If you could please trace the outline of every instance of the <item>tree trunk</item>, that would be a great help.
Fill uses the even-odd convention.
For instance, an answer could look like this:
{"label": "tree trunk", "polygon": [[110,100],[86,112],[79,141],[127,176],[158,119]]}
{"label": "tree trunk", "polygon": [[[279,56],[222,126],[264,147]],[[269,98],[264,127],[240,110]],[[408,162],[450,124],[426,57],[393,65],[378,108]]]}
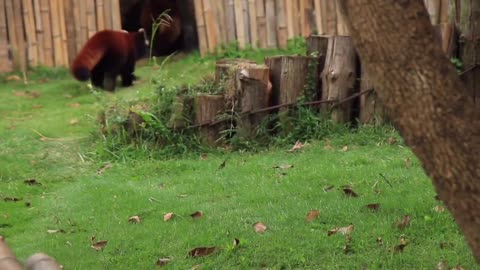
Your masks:
{"label": "tree trunk", "polygon": [[349,22],[351,33],[363,64],[372,78],[378,93],[395,125],[407,144],[419,158],[425,170],[432,179],[440,198],[451,212],[466,238],[476,259],[480,263],[480,154],[480,111],[476,110],[467,90],[458,77],[455,70],[435,40],[434,30],[430,23],[428,14],[422,0],[399,1],[391,0],[340,0],[341,7]]}
{"label": "tree trunk", "polygon": [[[356,75],[357,57],[351,38],[347,36],[331,36],[328,41],[328,48],[324,67],[321,75],[322,87],[321,86],[322,92],[321,97],[325,100],[341,100],[353,94],[357,77]],[[332,107],[331,116],[334,122],[341,123],[346,123],[350,121],[352,105],[352,102],[346,102],[338,106]],[[330,107],[331,104],[322,105],[323,111]]]}
{"label": "tree trunk", "polygon": [[466,0],[462,2],[461,7],[460,28],[462,44],[461,49],[461,58],[463,62],[463,66],[466,71],[461,77],[467,86],[471,96],[475,102],[478,108],[480,108],[480,1],[476,0]]}

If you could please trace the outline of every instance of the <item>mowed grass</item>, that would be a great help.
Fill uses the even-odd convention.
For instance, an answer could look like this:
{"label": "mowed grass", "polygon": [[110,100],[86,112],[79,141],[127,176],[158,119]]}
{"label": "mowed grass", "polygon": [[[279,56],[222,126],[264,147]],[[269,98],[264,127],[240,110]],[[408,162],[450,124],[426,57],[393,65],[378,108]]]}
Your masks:
{"label": "mowed grass", "polygon": [[[0,231],[19,258],[24,259],[35,252],[42,251],[54,257],[68,269],[155,269],[158,258],[171,257],[171,261],[164,269],[189,269],[197,264],[208,269],[434,269],[440,261],[446,261],[451,268],[459,264],[466,269],[479,269],[449,212],[438,212],[433,209],[443,204],[434,199],[435,193],[430,181],[409,149],[403,146],[397,134],[384,128],[385,135],[367,128],[351,134],[340,134],[330,138],[332,147],[326,147],[325,141],[313,141],[296,153],[288,152],[289,146],[256,153],[211,151],[201,159],[199,153],[168,160],[128,159],[96,173],[109,160],[99,159],[97,144],[91,135],[95,130],[96,112],[109,101],[138,99],[153,95],[149,79],[162,75],[171,84],[193,82],[213,69],[213,59],[200,60],[195,56],[188,56],[159,69],[144,67],[137,69],[142,80],[136,86],[114,93],[93,93],[83,84],[75,81],[64,71],[40,70],[30,76],[30,84],[24,85],[20,82],[8,82],[0,86],[0,199]],[[215,254],[201,258],[192,258],[187,255],[194,247],[214,247],[219,249]],[[328,235],[329,229],[354,225],[349,243],[342,234]],[[92,236],[97,240],[108,240],[106,247],[99,252],[91,248]],[[394,225],[405,215],[412,217],[409,225],[403,231]],[[360,196],[347,198],[342,191],[343,185],[348,185]],[[304,218],[311,209],[319,210],[320,216],[309,223]],[[256,233],[252,227],[258,221],[268,226],[264,233]],[[402,237],[407,243],[402,252],[394,252]],[[137,214],[141,219],[140,224],[128,223],[128,218]],[[365,206],[374,203],[380,203],[379,211],[368,210]],[[196,211],[203,211],[203,216],[195,220],[189,216]],[[164,214],[174,212],[176,216],[165,223]],[[40,185],[27,185],[23,181],[34,178]],[[389,144],[386,139],[392,135],[399,143]],[[19,198],[18,202],[5,201],[4,198]],[[233,247],[234,238],[240,239],[240,245]],[[405,159],[411,159],[411,166],[406,166]],[[33,90],[39,96],[30,97]],[[263,55],[252,55],[258,60]]]}

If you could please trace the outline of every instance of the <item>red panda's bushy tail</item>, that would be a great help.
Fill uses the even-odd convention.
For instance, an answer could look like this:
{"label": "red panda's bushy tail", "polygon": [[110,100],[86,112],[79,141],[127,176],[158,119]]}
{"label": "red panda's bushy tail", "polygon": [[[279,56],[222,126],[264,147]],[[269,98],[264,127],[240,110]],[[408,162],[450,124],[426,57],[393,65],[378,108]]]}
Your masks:
{"label": "red panda's bushy tail", "polygon": [[81,81],[85,81],[89,79],[91,71],[97,64],[101,60],[104,55],[105,51],[103,44],[98,44],[98,42],[94,42],[94,40],[90,40],[76,57],[73,62],[71,67],[71,71],[73,75],[77,80]]}

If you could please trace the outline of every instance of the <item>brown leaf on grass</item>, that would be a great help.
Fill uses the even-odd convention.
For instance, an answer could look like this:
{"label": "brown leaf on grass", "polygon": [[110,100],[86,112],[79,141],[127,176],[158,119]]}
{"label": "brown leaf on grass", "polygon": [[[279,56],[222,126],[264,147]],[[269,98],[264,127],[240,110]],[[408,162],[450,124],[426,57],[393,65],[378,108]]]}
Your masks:
{"label": "brown leaf on grass", "polygon": [[21,198],[13,197],[5,197],[2,199],[6,202],[17,202],[22,200]]}
{"label": "brown leaf on grass", "polygon": [[135,223],[137,224],[141,222],[141,218],[137,215],[133,216],[132,216],[128,218],[128,222]]}
{"label": "brown leaf on grass", "polygon": [[114,166],[110,163],[107,163],[105,164],[97,170],[97,174],[99,175],[103,174],[106,170],[111,168]]}
{"label": "brown leaf on grass", "polygon": [[344,254],[351,254],[355,253],[351,245],[347,243],[343,248]]}
{"label": "brown leaf on grass", "polygon": [[282,169],[284,170],[289,169],[294,167],[294,165],[288,164],[281,164],[283,165],[278,165],[273,167],[273,168],[278,169]]}
{"label": "brown leaf on grass", "polygon": [[345,195],[349,197],[356,197],[360,196],[351,189],[352,188],[346,187],[342,189],[344,194]]}
{"label": "brown leaf on grass", "polygon": [[319,214],[319,210],[315,209],[313,210],[311,210],[308,214],[307,212],[306,220],[307,222],[311,222],[312,221],[316,218],[318,218],[320,213]]}
{"label": "brown leaf on grass", "polygon": [[379,244],[379,246],[383,245],[383,241],[381,237],[377,237],[376,242],[378,246]]}
{"label": "brown leaf on grass", "polygon": [[98,251],[104,249],[108,242],[108,240],[99,240],[101,241],[94,242],[92,243],[91,248],[92,248]]}
{"label": "brown leaf on grass", "polygon": [[405,229],[409,225],[411,218],[409,215],[404,215],[402,219],[397,221],[396,223],[396,227],[401,230]]}
{"label": "brown leaf on grass", "polygon": [[403,237],[401,238],[400,239],[400,243],[394,247],[393,251],[399,253],[403,252],[404,249],[407,244],[407,242]]}
{"label": "brown leaf on grass", "polygon": [[36,185],[40,186],[43,184],[39,183],[36,179],[28,179],[23,182],[26,184],[32,186]]}
{"label": "brown leaf on grass", "polygon": [[39,109],[43,108],[43,105],[35,104],[31,106],[33,107],[31,108],[35,109]]}
{"label": "brown leaf on grass", "polygon": [[337,233],[341,233],[343,235],[349,235],[353,232],[354,228],[354,225],[352,224],[346,227],[340,227],[342,228],[335,227],[332,229],[328,231],[327,235],[330,236]]}
{"label": "brown leaf on grass", "polygon": [[432,210],[438,213],[442,213],[445,212],[445,207],[444,207],[440,205],[436,206],[432,209]]}
{"label": "brown leaf on grass", "polygon": [[208,159],[208,155],[204,153],[200,155],[200,160],[207,160]]}
{"label": "brown leaf on grass", "polygon": [[19,81],[22,79],[17,75],[12,75],[8,76],[3,80],[4,82],[15,81]]}
{"label": "brown leaf on grass", "polygon": [[81,104],[77,102],[73,103],[72,103],[68,106],[72,108],[77,108],[81,106]]}
{"label": "brown leaf on grass", "polygon": [[79,123],[79,120],[76,118],[72,118],[74,119],[69,120],[69,124],[71,125],[75,125]]}
{"label": "brown leaf on grass", "polygon": [[217,250],[217,247],[199,247],[193,249],[189,252],[189,256],[194,257],[202,257],[207,256],[213,253]]}
{"label": "brown leaf on grass", "polygon": [[264,224],[260,222],[255,222],[257,223],[253,224],[253,227],[256,233],[262,233],[266,231],[267,230],[267,226]]}
{"label": "brown leaf on grass", "polygon": [[70,99],[74,97],[70,94],[66,94],[62,96],[66,97],[64,98]]}
{"label": "brown leaf on grass", "polygon": [[323,188],[324,193],[325,192],[328,192],[332,190],[335,186],[334,185],[330,185]]}
{"label": "brown leaf on grass", "polygon": [[395,144],[397,140],[395,140],[397,139],[393,137],[389,137],[387,140],[387,142],[390,146],[391,145]]}
{"label": "brown leaf on grass", "polygon": [[411,162],[410,158],[407,158],[405,161],[405,165],[408,170],[411,166]]}
{"label": "brown leaf on grass", "polygon": [[172,261],[172,258],[170,257],[164,257],[166,258],[161,258],[157,260],[156,265],[156,266],[160,268],[165,266]]}
{"label": "brown leaf on grass", "polygon": [[462,266],[458,265],[454,267],[450,270],[464,270],[464,268]]}
{"label": "brown leaf on grass", "polygon": [[65,230],[61,229],[50,229],[46,231],[48,232],[47,233],[51,234],[62,233],[66,233]]}
{"label": "brown leaf on grass", "polygon": [[370,210],[374,211],[378,211],[380,207],[380,204],[379,203],[375,203],[373,204],[369,204],[365,206]]}
{"label": "brown leaf on grass", "polygon": [[203,212],[201,211],[197,211],[193,213],[190,215],[192,218],[199,218],[203,217]]}
{"label": "brown leaf on grass", "polygon": [[343,152],[347,152],[348,150],[348,146],[345,146],[339,151]]}
{"label": "brown leaf on grass", "polygon": [[330,150],[334,149],[333,146],[329,145],[325,145],[323,148],[325,149],[323,150]]}
{"label": "brown leaf on grass", "polygon": [[173,212],[171,212],[164,215],[164,221],[168,221],[172,219],[175,215]]}
{"label": "brown leaf on grass", "polygon": [[13,93],[14,95],[15,96],[20,97],[31,98],[29,99],[37,98],[41,96],[41,93],[38,91],[17,91]]}
{"label": "brown leaf on grass", "polygon": [[305,144],[298,140],[294,145],[289,151],[290,152],[294,152],[301,149],[305,147]]}

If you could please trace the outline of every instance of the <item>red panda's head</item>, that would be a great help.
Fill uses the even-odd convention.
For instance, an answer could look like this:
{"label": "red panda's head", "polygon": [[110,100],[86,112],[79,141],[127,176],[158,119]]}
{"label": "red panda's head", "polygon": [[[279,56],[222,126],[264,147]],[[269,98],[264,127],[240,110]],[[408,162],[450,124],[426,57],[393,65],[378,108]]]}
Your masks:
{"label": "red panda's head", "polygon": [[137,32],[130,33],[133,37],[135,45],[135,51],[136,59],[139,59],[144,57],[147,53],[150,43],[146,33],[144,29],[140,28]]}

